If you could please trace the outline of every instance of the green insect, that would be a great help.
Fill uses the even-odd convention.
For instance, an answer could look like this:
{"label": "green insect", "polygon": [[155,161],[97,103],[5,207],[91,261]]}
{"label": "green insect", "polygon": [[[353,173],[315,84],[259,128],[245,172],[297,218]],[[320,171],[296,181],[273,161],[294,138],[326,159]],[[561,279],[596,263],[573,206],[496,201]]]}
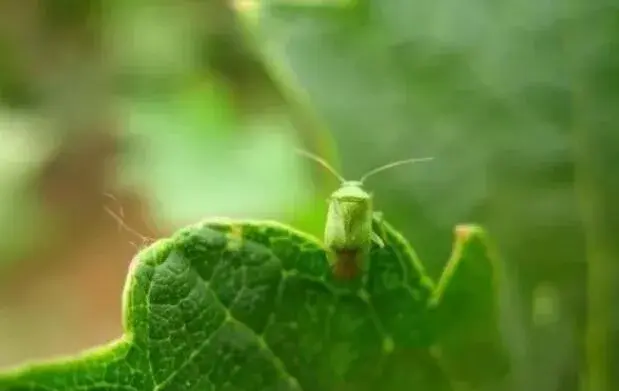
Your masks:
{"label": "green insect", "polygon": [[324,243],[329,252],[329,260],[332,266],[334,275],[341,279],[351,279],[366,271],[368,266],[366,260],[373,242],[382,248],[384,243],[380,236],[371,228],[374,220],[380,222],[383,214],[373,210],[373,196],[363,188],[364,182],[371,176],[381,171],[405,164],[431,160],[432,157],[401,160],[378,167],[368,172],[359,180],[347,180],[323,159],[307,151],[297,150],[298,153],[320,164],[341,181],[340,187],[329,196],[328,200],[329,204],[324,233]]}

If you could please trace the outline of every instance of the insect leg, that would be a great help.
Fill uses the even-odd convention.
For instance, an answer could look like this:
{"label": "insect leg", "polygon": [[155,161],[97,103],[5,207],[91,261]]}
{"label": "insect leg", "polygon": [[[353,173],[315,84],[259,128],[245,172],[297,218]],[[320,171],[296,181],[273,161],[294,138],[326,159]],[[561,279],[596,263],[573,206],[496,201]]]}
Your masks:
{"label": "insect leg", "polygon": [[385,246],[383,238],[387,237],[386,236],[383,226],[384,217],[383,213],[378,211],[373,211],[372,218],[378,227],[379,232],[377,233],[373,230],[371,234],[372,241],[378,245],[381,249]]}
{"label": "insect leg", "polygon": [[371,233],[371,238],[373,242],[377,244],[380,248],[383,248],[385,245],[381,237],[373,231]]}

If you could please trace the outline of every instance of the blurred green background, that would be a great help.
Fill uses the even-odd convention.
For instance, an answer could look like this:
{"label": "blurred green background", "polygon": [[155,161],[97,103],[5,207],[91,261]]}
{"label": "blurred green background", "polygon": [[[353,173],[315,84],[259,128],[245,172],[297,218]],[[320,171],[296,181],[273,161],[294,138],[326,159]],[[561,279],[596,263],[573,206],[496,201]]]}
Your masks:
{"label": "blurred green background", "polygon": [[500,390],[604,391],[619,388],[619,283],[619,129],[619,6],[607,0],[534,1],[530,0],[413,1],[407,0],[309,1],[133,0],[1,0],[0,13],[0,366],[76,351],[117,337],[120,333],[120,295],[128,263],[143,242],[123,229],[104,211],[106,207],[123,214],[125,223],[148,237],[160,237],[204,217],[221,216],[278,219],[320,236],[329,192],[338,184],[327,172],[293,154],[296,146],[321,154],[352,180],[377,165],[408,157],[435,156],[435,161],[384,172],[367,183],[387,219],[404,232],[436,278],[450,253],[454,224],[473,221],[487,226],[503,257],[502,328],[514,367]]}

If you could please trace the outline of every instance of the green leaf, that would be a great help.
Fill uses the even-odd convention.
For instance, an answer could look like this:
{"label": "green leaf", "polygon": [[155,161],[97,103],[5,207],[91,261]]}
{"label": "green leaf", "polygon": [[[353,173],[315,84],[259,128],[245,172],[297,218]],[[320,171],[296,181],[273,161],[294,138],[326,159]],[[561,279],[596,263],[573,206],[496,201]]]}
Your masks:
{"label": "green leaf", "polygon": [[[398,232],[385,223],[385,248],[373,247],[368,278],[345,281],[333,279],[322,244],[317,239],[279,223],[260,221],[211,220],[182,229],[170,238],[162,239],[140,252],[133,261],[124,291],[124,336],[110,345],[59,361],[32,364],[0,375],[0,391],[40,390],[324,390],[451,390],[450,380],[428,349],[439,341],[432,307],[428,304],[435,289],[409,245]],[[460,255],[468,261],[469,249],[466,241]]]}
{"label": "green leaf", "polygon": [[497,320],[499,316],[498,302],[500,283],[500,266],[498,262],[498,256],[494,254],[484,232],[478,226],[461,225],[456,228],[456,242],[451,255],[431,300],[431,305],[436,311],[436,330],[441,336],[438,346],[440,360],[453,381],[463,382],[480,387],[496,386],[496,382],[500,381],[509,371],[509,358],[505,349]]}

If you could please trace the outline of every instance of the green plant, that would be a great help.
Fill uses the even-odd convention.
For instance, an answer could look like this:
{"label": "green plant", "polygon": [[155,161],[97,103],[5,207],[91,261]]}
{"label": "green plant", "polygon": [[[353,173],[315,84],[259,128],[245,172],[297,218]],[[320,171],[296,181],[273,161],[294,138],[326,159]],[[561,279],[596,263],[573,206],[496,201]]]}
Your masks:
{"label": "green plant", "polygon": [[[209,220],[180,230],[170,238],[159,240],[139,253],[133,261],[123,297],[125,335],[109,345],[62,360],[35,363],[0,374],[0,391],[40,390],[337,390],[455,390],[463,383],[468,387],[480,387],[505,374],[507,363],[497,329],[496,306],[496,264],[487,245],[484,232],[476,226],[461,226],[456,231],[456,243],[442,278],[436,285],[430,280],[408,242],[387,223],[383,223],[385,247],[372,247],[368,282],[338,280],[333,277],[322,245],[317,239],[283,224],[266,221]],[[472,359],[461,352],[476,349],[477,353]],[[482,347],[487,361],[477,361]]]}

